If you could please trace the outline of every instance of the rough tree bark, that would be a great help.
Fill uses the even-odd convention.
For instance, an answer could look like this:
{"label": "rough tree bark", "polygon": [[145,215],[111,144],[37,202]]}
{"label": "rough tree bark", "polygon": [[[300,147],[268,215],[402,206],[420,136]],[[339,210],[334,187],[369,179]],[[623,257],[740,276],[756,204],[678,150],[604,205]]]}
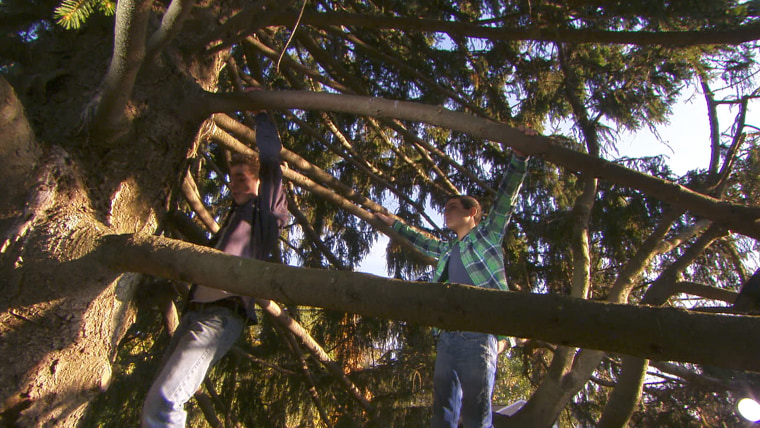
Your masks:
{"label": "rough tree bark", "polygon": [[[25,97],[45,96],[48,102],[25,104],[30,120],[25,122],[19,105],[5,81],[0,81],[3,98],[0,149],[3,165],[2,184],[14,187],[1,202],[3,247],[0,270],[0,361],[4,362],[0,375],[0,417],[4,426],[76,426],[92,397],[109,385],[116,346],[135,314],[129,303],[136,283],[133,275],[115,275],[90,255],[97,238],[104,233],[154,233],[172,187],[181,180],[180,172],[203,118],[183,101],[188,94],[215,89],[220,67],[219,55],[201,58],[183,50],[182,42],[172,47],[178,55],[165,55],[141,68],[132,61],[125,73],[136,77],[135,85],[127,84],[128,94],[119,93],[118,79],[100,87],[114,49],[103,40],[113,39],[113,25],[93,20],[86,30],[65,35],[40,47],[35,67],[28,72],[46,76],[47,70],[61,70],[57,84],[39,88],[22,80]],[[93,112],[103,90],[109,93],[117,110],[85,116],[85,122],[101,115],[109,116],[103,123],[89,123],[90,135],[77,133],[81,112]],[[36,172],[37,185],[29,185],[30,175],[16,174],[7,167]],[[218,25],[213,21],[196,20],[191,23],[199,28]],[[34,204],[23,214],[19,202],[24,196]],[[39,150],[33,145],[35,137],[46,144]],[[14,174],[16,181],[6,180],[5,174]],[[17,233],[21,223],[27,233]]]}

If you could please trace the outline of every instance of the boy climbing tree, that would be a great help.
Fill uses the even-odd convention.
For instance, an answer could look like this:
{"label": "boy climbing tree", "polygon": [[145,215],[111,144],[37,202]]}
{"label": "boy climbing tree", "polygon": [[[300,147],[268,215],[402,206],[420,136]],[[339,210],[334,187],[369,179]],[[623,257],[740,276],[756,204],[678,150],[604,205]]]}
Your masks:
{"label": "boy climbing tree", "polygon": [[[527,156],[515,151],[511,159],[488,216],[481,222],[482,209],[475,197],[455,195],[446,202],[444,212],[446,227],[456,233],[456,240],[445,241],[428,237],[383,213],[375,214],[383,221],[410,241],[416,248],[437,259],[436,269],[431,281],[465,284],[508,291],[503,256],[502,243],[513,208],[526,171]],[[481,427],[488,428],[492,427],[491,399],[494,385],[498,353],[506,347],[506,338],[497,338],[491,334],[457,331],[442,331],[439,337],[434,374],[434,390],[432,428],[448,427],[457,428],[461,416],[464,427],[469,428]]]}

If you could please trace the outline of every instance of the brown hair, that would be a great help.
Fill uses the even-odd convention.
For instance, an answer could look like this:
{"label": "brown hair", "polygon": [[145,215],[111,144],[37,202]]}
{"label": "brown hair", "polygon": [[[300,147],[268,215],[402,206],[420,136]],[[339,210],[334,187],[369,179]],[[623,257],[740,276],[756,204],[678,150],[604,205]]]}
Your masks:
{"label": "brown hair", "polygon": [[254,176],[258,178],[259,174],[260,165],[258,157],[250,155],[246,155],[239,153],[233,153],[231,157],[230,163],[230,167],[241,165],[245,165],[248,167],[248,171]]}
{"label": "brown hair", "polygon": [[459,200],[463,208],[469,211],[472,208],[476,208],[476,212],[473,216],[476,224],[478,224],[481,220],[483,212],[482,213],[482,208],[478,200],[471,196],[465,195],[456,195],[449,198],[449,200]]}

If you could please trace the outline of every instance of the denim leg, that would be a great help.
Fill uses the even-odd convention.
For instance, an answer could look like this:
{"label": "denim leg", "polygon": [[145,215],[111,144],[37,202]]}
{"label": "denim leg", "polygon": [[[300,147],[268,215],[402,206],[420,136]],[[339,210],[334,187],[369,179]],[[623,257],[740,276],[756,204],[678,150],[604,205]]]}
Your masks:
{"label": "denim leg", "polygon": [[459,368],[458,372],[462,387],[462,420],[464,428],[492,428],[492,409],[491,402],[495,379],[497,360],[497,342],[494,335],[478,333],[462,333],[466,344],[462,347],[471,353],[471,357],[464,361]]}
{"label": "denim leg", "polygon": [[184,405],[200,386],[210,367],[230,349],[240,334],[245,324],[245,320],[228,308],[220,307],[210,307],[201,312],[190,311],[183,318],[170,344],[168,357],[164,362],[159,374],[148,393],[143,407],[142,424],[143,428],[174,427],[184,427],[186,416]]}
{"label": "denim leg", "polygon": [[452,355],[451,350],[456,348],[456,343],[452,343],[456,338],[449,332],[442,332],[437,345],[437,352],[434,373],[434,384],[433,411],[431,426],[433,428],[457,428],[460,412],[461,405],[462,391],[458,375],[455,369],[455,362]]}
{"label": "denim leg", "polygon": [[467,332],[443,332],[439,338],[434,377],[434,391],[432,428],[457,428],[460,414],[465,428],[492,428],[491,401],[494,384],[497,359],[496,339],[493,335]]}

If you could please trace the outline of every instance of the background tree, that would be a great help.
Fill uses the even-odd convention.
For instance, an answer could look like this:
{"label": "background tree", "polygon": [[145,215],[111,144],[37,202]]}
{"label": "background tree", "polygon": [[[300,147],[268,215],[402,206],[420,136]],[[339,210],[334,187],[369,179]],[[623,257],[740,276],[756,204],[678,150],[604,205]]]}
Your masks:
{"label": "background tree", "polygon": [[[397,238],[370,214],[387,206],[402,220],[437,236],[447,236],[426,213],[440,209],[451,193],[477,194],[488,204],[513,146],[535,158],[504,247],[514,298],[532,312],[561,314],[560,308],[610,301],[613,315],[640,308],[642,326],[657,313],[648,306],[670,306],[689,310],[667,331],[615,330],[609,335],[595,334],[596,324],[573,332],[569,325],[583,325],[583,313],[566,324],[532,323],[518,305],[506,313],[442,312],[429,296],[418,317],[392,321],[414,297],[390,285],[399,307],[375,309],[345,287],[324,310],[310,306],[309,293],[256,295],[283,301],[289,310],[262,299],[262,322],[215,371],[191,410],[192,425],[353,426],[420,426],[428,419],[433,341],[426,326],[463,327],[494,318],[494,329],[530,340],[503,357],[496,399],[529,401],[514,417],[497,422],[506,426],[549,426],[555,419],[589,425],[709,423],[734,420],[730,408],[737,397],[757,390],[755,378],[746,372],[754,347],[740,343],[723,354],[680,343],[667,349],[663,336],[690,336],[691,318],[744,327],[756,344],[751,316],[693,315],[700,312],[726,312],[749,272],[759,234],[757,133],[748,111],[758,97],[756,53],[760,29],[755,2],[549,2],[280,2],[105,0],[75,2],[2,0],[1,78],[0,227],[4,234],[0,264],[0,335],[2,419],[9,426],[133,425],[177,315],[175,304],[185,285],[122,271],[157,273],[189,281],[202,279],[197,269],[222,273],[205,279],[238,287],[214,253],[143,237],[150,234],[202,244],[221,222],[229,205],[224,176],[230,151],[256,152],[246,109],[271,109],[282,133],[292,221],[280,248],[283,263],[332,271],[352,271],[367,255],[379,232]],[[667,123],[674,102],[696,87],[706,100],[712,136],[709,168],[676,176],[660,157],[613,160],[620,133]],[[388,273],[400,280],[425,280],[430,263],[400,242],[388,248]],[[381,284],[346,272],[334,274],[335,284]],[[304,270],[287,277],[296,285],[324,277]],[[719,123],[717,110],[731,106],[737,117],[731,125]],[[440,288],[409,285],[409,293],[449,295]],[[513,127],[529,125],[547,136],[526,137]],[[743,330],[721,332],[721,340],[740,342]],[[658,360],[657,356],[676,351],[686,363]],[[243,94],[250,85],[276,91]],[[253,279],[285,270],[258,270]],[[107,237],[116,234],[135,234],[135,240]],[[461,296],[482,296],[464,288]]]}

